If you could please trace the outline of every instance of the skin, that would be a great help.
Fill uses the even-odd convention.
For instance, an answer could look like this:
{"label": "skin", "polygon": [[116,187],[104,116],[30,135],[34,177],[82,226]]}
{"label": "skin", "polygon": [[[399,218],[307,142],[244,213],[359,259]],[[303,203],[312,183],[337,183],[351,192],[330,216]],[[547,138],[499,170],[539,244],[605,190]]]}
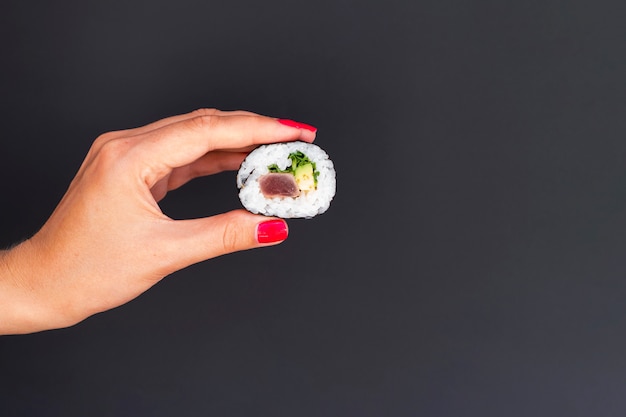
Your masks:
{"label": "skin", "polygon": [[237,169],[247,153],[260,144],[298,140],[312,142],[316,135],[312,131],[279,123],[276,119],[242,111],[226,112],[213,109],[204,109],[168,118],[138,128],[106,133],[96,139],[63,198],[43,227],[31,238],[0,254],[0,334],[28,333],[71,326],[94,314],[114,308],[137,297],[166,276],[189,265],[225,254],[279,243],[258,243],[256,236],[257,226],[269,218],[239,210],[200,219],[172,220],[160,210],[158,203],[168,192],[197,177]]}

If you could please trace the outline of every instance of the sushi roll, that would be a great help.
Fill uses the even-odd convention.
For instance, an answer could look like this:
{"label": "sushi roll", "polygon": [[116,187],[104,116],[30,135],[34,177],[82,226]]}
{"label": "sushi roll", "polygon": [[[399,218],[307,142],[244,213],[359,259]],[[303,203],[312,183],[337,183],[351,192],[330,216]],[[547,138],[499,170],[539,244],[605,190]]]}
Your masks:
{"label": "sushi roll", "polygon": [[334,166],[327,153],[316,145],[300,141],[262,145],[251,152],[242,163],[237,175],[237,183],[240,201],[247,210],[253,213],[286,218],[310,218],[323,213],[328,209],[336,191],[336,176]]}

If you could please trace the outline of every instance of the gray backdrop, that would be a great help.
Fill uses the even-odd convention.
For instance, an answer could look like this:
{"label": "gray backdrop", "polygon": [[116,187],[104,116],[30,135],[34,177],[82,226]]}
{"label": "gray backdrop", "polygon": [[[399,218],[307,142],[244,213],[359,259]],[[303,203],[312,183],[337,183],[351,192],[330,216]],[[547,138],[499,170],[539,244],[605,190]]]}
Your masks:
{"label": "gray backdrop", "polygon": [[[290,220],[290,238],[281,246],[224,256],[181,270],[126,306],[93,317],[72,328],[32,335],[0,337],[0,416],[623,416],[626,411],[626,139],[626,11],[623,1],[539,0],[512,2],[486,0],[288,1],[29,1],[5,0],[0,7],[1,174],[0,244],[5,247],[36,232],[59,201],[94,138],[102,132],[141,125],[163,117],[205,107],[246,110],[311,123],[319,128],[317,143],[330,154],[337,167],[338,193],[329,211],[314,220]],[[206,216],[239,207],[233,172],[194,181],[163,200],[163,211],[175,218]]]}

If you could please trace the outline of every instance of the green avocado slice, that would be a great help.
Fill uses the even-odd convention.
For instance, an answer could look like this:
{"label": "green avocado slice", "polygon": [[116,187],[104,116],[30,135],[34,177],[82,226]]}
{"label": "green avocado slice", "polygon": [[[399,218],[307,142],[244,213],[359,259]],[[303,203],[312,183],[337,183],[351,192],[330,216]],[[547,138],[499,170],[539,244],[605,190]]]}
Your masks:
{"label": "green avocado slice", "polygon": [[299,189],[304,192],[306,191],[310,191],[315,189],[315,181],[313,165],[310,163],[306,163],[308,164],[300,165],[296,168],[294,173],[295,179]]}

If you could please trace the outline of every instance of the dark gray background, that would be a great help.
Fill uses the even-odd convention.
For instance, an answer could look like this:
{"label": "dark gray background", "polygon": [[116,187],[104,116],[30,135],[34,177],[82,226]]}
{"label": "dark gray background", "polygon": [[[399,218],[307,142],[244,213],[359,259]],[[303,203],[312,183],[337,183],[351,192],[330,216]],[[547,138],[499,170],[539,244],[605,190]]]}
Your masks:
{"label": "dark gray background", "polygon": [[[291,220],[291,237],[278,247],[233,254],[198,264],[172,275],[133,302],[64,330],[0,338],[0,416],[623,416],[626,411],[626,55],[625,8],[622,1],[538,0],[510,2],[481,0],[357,1],[158,1],[56,2],[7,0],[0,5],[1,177],[0,245],[7,246],[34,233],[54,209],[96,135],[204,107],[240,109],[307,122],[319,127],[317,143],[331,155],[337,167],[338,193],[329,211],[313,220]],[[176,218],[205,216],[239,207],[233,172],[197,180],[167,196],[162,209]]]}

